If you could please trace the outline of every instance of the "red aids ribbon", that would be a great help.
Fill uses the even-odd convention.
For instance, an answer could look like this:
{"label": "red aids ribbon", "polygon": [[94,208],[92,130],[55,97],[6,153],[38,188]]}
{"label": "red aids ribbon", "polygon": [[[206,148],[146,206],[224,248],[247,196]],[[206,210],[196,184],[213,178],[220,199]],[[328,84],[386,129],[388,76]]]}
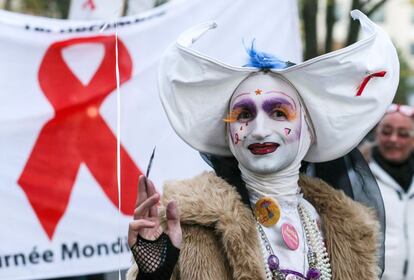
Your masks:
{"label": "red aids ribbon", "polygon": [[[98,37],[77,38],[54,43],[47,50],[39,69],[38,77],[41,89],[55,110],[54,117],[43,126],[18,182],[24,191],[42,226],[51,240],[57,225],[66,210],[74,183],[81,164],[84,163],[114,206],[118,206],[117,171],[117,141],[114,134],[99,113],[99,107],[107,96],[116,89],[115,58],[115,36],[96,36]],[[103,60],[88,85],[84,86],[72,72],[65,62],[62,56],[62,50],[66,47],[84,43],[98,43],[103,45],[105,50]],[[137,191],[136,186],[141,172],[122,145],[120,150],[121,164],[121,213],[128,215],[133,214]],[[118,38],[118,52],[120,79],[121,84],[130,79],[132,72],[132,60],[124,44]],[[91,211],[93,211],[93,201],[91,201]]]}
{"label": "red aids ribbon", "polygon": [[386,73],[386,71],[381,71],[368,75],[370,76],[365,77],[363,81],[359,87],[357,92],[356,96],[360,96],[362,93],[367,84],[370,80],[371,78],[376,77],[384,77]]}
{"label": "red aids ribbon", "polygon": [[95,10],[96,6],[93,0],[87,0],[83,3],[82,8],[85,9],[89,7],[91,11]]}

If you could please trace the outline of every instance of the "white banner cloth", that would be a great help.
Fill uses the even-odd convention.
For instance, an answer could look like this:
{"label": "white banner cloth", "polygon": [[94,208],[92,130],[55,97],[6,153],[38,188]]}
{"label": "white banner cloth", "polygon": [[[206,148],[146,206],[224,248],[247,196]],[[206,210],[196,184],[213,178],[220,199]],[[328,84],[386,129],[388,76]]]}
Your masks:
{"label": "white banner cloth", "polygon": [[[258,49],[276,54],[282,59],[297,62],[301,60],[301,50],[296,2],[289,0],[261,0],[256,2],[248,0],[192,0],[188,1],[174,1],[138,16],[118,19],[118,28],[113,22],[95,21],[63,21],[16,14],[0,11],[0,219],[0,279],[38,279],[110,271],[130,266],[130,254],[126,241],[127,227],[135,204],[138,175],[145,171],[154,145],[158,147],[150,176],[158,188],[164,180],[191,177],[208,168],[198,154],[177,137],[170,127],[159,100],[156,81],[158,60],[164,50],[186,29],[203,21],[214,20],[221,26],[222,32],[202,39],[196,45],[211,56],[239,65],[245,64],[247,57],[242,40],[247,44],[255,37]],[[118,35],[118,54],[120,79],[121,191],[121,206],[118,212],[117,161],[117,108],[115,31]]]}

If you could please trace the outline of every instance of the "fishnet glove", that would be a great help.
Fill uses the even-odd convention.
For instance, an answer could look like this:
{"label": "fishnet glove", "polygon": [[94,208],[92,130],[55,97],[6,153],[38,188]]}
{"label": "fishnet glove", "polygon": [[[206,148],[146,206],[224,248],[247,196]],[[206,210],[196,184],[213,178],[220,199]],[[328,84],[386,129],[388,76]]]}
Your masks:
{"label": "fishnet glove", "polygon": [[142,280],[169,280],[173,272],[175,266],[178,260],[180,250],[172,244],[168,236],[163,232],[158,239],[152,241],[145,239],[138,235],[137,242],[132,246],[131,251],[138,266],[139,272],[137,279]]}

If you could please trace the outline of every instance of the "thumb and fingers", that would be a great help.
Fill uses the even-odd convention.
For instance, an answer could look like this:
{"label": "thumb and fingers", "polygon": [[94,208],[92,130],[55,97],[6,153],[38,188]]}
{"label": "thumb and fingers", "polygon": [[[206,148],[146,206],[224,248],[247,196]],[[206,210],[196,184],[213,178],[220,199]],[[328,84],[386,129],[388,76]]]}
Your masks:
{"label": "thumb and fingers", "polygon": [[128,243],[131,248],[136,242],[139,233],[143,238],[148,238],[158,232],[160,227],[159,222],[157,218],[150,217],[146,217],[146,213],[148,213],[148,208],[149,208],[155,205],[159,202],[159,194],[155,193],[150,197],[140,204],[134,211],[134,220],[129,223],[128,239]]}
{"label": "thumb and fingers", "polygon": [[[134,220],[129,224],[128,242],[130,246],[134,245],[137,239],[137,235],[140,234],[145,238],[142,233],[147,232],[145,231],[159,232],[158,206],[160,198],[160,194],[156,190],[152,181],[142,175],[139,177],[138,188],[137,206],[134,212]],[[180,248],[182,240],[182,233],[180,223],[178,207],[176,201],[172,201],[167,204],[166,214],[167,220],[167,233],[172,243],[175,247]]]}
{"label": "thumb and fingers", "polygon": [[159,204],[160,196],[158,193],[154,193],[153,195],[148,198],[135,208],[134,213],[134,220],[148,218],[157,218],[157,216],[153,216],[147,217],[148,210],[152,208],[155,208],[155,211],[159,211],[156,209],[158,202]]}
{"label": "thumb and fingers", "polygon": [[160,199],[160,195],[155,191],[155,188],[152,182],[148,180],[145,182],[146,179],[145,176],[140,176],[138,183],[138,195],[136,205],[133,216],[134,220],[130,222],[129,226],[128,237],[128,245],[133,246],[136,242],[138,234],[145,238],[145,237],[152,236],[159,231],[159,225],[157,205]]}
{"label": "thumb and fingers", "polygon": [[178,207],[176,201],[172,201],[167,204],[166,214],[167,220],[167,235],[168,235],[170,239],[172,244],[177,248],[181,248],[182,236],[182,232],[180,223]]}

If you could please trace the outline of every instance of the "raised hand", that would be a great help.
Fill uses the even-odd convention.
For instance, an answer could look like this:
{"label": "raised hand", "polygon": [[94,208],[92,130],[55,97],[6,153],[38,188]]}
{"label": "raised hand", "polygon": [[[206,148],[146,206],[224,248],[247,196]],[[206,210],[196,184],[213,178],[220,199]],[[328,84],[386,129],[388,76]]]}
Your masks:
{"label": "raised hand", "polygon": [[[153,183],[143,175],[139,177],[138,188],[138,197],[136,207],[134,213],[134,220],[129,223],[128,243],[131,248],[137,241],[138,234],[143,238],[149,240],[155,240],[162,234],[163,230],[160,224],[160,220],[158,214],[158,206],[160,199],[160,194],[156,191]],[[168,203],[166,212],[167,218],[167,226],[166,233],[175,247],[180,248],[182,240],[182,235],[177,205],[174,201]]]}

